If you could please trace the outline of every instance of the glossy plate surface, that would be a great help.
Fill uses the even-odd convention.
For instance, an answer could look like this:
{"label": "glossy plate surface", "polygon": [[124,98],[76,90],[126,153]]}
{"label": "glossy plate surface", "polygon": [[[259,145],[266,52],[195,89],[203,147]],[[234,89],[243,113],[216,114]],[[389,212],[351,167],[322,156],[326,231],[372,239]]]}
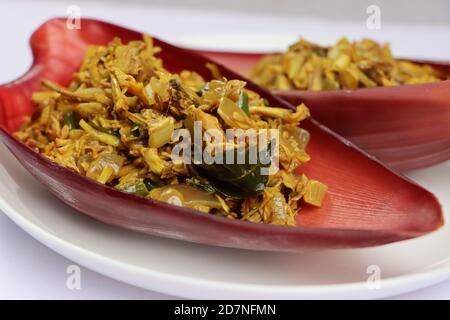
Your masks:
{"label": "glossy plate surface", "polygon": [[[52,163],[15,140],[8,133],[19,125],[24,115],[29,115],[33,109],[30,99],[31,92],[39,87],[39,78],[44,77],[65,84],[70,80],[72,72],[79,68],[87,43],[105,44],[117,35],[124,41],[141,38],[141,34],[115,25],[93,20],[82,20],[82,30],[67,30],[64,19],[54,19],[46,23],[35,32],[30,41],[36,61],[29,72],[22,78],[0,88],[0,121],[6,130],[0,129],[0,137],[24,167],[60,199],[70,206],[98,220],[117,226],[154,235],[213,245],[259,250],[300,251],[307,249],[342,248],[372,246],[416,237],[437,229],[442,223],[442,212],[439,204],[433,195],[417,185],[396,174],[314,120],[305,121],[305,126],[311,133],[312,138],[308,151],[314,160],[301,169],[311,178],[317,179],[327,184],[330,190],[323,207],[319,209],[305,206],[298,217],[298,227],[290,228],[231,220],[176,207],[124,193],[98,183]],[[206,59],[157,40],[156,45],[163,47],[162,56],[168,69],[175,72],[184,69],[195,70],[206,77],[210,74],[205,66]],[[292,107],[249,82],[248,87],[266,97],[272,105]],[[221,68],[223,75],[230,79],[240,77],[229,70]]]}

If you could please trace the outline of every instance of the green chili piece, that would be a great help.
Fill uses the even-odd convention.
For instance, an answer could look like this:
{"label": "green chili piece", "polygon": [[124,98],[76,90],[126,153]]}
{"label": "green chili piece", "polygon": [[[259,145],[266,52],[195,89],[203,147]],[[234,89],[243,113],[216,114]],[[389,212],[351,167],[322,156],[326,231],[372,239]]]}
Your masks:
{"label": "green chili piece", "polygon": [[238,106],[248,115],[250,114],[248,102],[248,95],[243,89],[240,93],[238,102]]}
{"label": "green chili piece", "polygon": [[145,185],[147,189],[147,190],[151,191],[153,189],[158,188],[164,186],[164,184],[152,181],[152,180],[146,178],[143,182]]}
{"label": "green chili piece", "polygon": [[77,128],[78,127],[77,122],[75,115],[76,114],[72,111],[69,111],[64,118],[64,122],[69,128],[69,130],[72,130]]}
{"label": "green chili piece", "polygon": [[201,182],[200,180],[194,177],[188,179],[186,179],[186,183],[196,186],[211,194],[216,192],[215,188],[211,185],[206,183]]}
{"label": "green chili piece", "polygon": [[143,182],[139,182],[139,183],[132,185],[125,187],[127,188],[122,189],[123,191],[137,195],[146,196],[149,192],[149,190],[147,188],[145,183]]}

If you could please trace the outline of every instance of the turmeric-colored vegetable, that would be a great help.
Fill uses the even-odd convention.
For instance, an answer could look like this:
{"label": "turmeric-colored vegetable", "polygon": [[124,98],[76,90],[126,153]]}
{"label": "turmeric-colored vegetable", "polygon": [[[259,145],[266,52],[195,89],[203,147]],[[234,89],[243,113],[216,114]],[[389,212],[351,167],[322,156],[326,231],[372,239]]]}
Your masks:
{"label": "turmeric-colored vegetable", "polygon": [[290,46],[285,53],[264,56],[253,68],[250,73],[250,78],[256,83],[273,90],[284,90],[295,89],[316,91],[365,88],[432,82],[450,79],[449,75],[428,65],[423,65],[396,59],[393,57],[388,44],[381,45],[371,39],[364,39],[360,41],[350,42],[347,38],[343,38],[331,47],[323,47],[302,39]]}
{"label": "turmeric-colored vegetable", "polygon": [[[79,71],[74,76],[72,83],[66,87],[47,80],[43,81],[44,91],[34,93],[32,99],[37,106],[35,115],[16,133],[17,137],[55,162],[101,183],[110,185],[121,191],[228,218],[283,225],[294,225],[302,199],[314,205],[320,205],[326,188],[321,184],[296,173],[296,168],[310,159],[306,151],[310,133],[298,126],[310,114],[305,104],[291,110],[269,106],[266,100],[247,88],[244,81],[223,79],[218,67],[212,64],[207,67],[212,71],[214,80],[208,81],[194,71],[183,71],[178,74],[169,72],[164,68],[162,60],[155,55],[159,50],[146,35],[142,41],[132,41],[124,45],[118,38],[105,46],[90,46]],[[201,154],[211,158],[222,156],[223,162],[198,162],[194,156],[190,156],[191,164],[174,157],[173,153],[178,144],[176,130],[192,133],[199,122]],[[228,138],[227,131],[250,129],[259,135],[266,129],[280,130],[279,144],[274,141],[259,142],[251,139]],[[279,171],[263,175],[263,169],[269,169],[274,159],[279,160]],[[250,162],[250,150],[261,147],[268,147],[258,154],[256,161]],[[193,137],[186,142],[189,151],[195,151]],[[338,68],[343,68],[348,62],[343,58],[337,61]],[[279,146],[280,153],[271,153],[270,146]],[[234,155],[231,163],[225,163],[229,151]],[[237,160],[242,153],[245,157],[241,164]],[[292,60],[294,69],[300,65]]]}

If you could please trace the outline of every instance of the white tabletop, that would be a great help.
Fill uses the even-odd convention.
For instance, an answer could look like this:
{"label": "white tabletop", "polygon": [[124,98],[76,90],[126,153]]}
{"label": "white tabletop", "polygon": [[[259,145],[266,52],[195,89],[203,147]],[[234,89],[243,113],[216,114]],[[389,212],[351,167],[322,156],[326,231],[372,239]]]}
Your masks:
{"label": "white tabletop", "polygon": [[[128,5],[124,8],[111,4],[105,6],[101,4],[82,2],[81,9],[82,16],[97,17],[148,32],[171,41],[201,45],[205,44],[198,41],[204,34],[223,34],[237,32],[249,34],[265,33],[280,34],[281,30],[286,31],[287,36],[278,36],[279,42],[273,42],[268,49],[276,49],[283,45],[284,40],[303,31],[305,37],[326,42],[332,41],[341,35],[346,34],[353,38],[367,36],[396,43],[393,47],[394,52],[403,56],[443,59],[450,50],[450,30],[446,27],[387,25],[376,31],[366,29],[364,12],[360,22],[332,23],[310,19],[295,19],[278,16],[248,15],[244,13],[219,12],[175,10],[159,7]],[[0,210],[0,299],[171,299],[175,298],[166,295],[137,288],[111,279],[81,267],[81,290],[71,290],[67,288],[67,268],[75,264],[37,242],[13,223]],[[25,72],[31,62],[31,56],[28,46],[28,39],[31,33],[40,23],[53,16],[66,16],[67,4],[55,2],[29,2],[17,1],[13,3],[0,2],[0,35],[3,45],[0,54],[2,69],[0,76],[0,83],[11,80]],[[400,299],[450,299],[450,280],[438,285],[396,297]],[[235,45],[245,49],[245,42],[240,42],[238,36]],[[421,39],[422,46],[413,45],[417,39]],[[233,24],[225,23],[232,20]]]}

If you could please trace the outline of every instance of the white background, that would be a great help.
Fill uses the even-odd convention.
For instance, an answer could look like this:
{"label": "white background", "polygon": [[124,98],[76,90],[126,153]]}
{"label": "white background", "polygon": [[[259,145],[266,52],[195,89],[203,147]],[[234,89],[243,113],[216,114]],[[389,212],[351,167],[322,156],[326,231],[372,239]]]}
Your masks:
{"label": "white background", "polygon": [[[246,11],[235,12],[231,11],[222,12],[210,10],[186,9],[149,6],[140,2],[122,7],[115,3],[99,2],[71,2],[15,1],[14,3],[1,1],[0,6],[0,36],[2,43],[0,54],[0,84],[13,79],[26,72],[31,62],[31,55],[28,46],[28,39],[32,31],[48,18],[55,16],[64,16],[69,5],[75,4],[80,6],[82,15],[111,21],[143,31],[177,43],[198,46],[205,46],[205,36],[213,35],[214,42],[208,44],[220,47],[220,38],[234,37],[236,47],[243,49],[256,48],[273,50],[282,48],[290,41],[300,34],[312,40],[325,43],[333,41],[344,34],[352,38],[367,36],[392,43],[394,53],[403,56],[423,58],[449,60],[450,44],[450,27],[433,24],[409,25],[403,23],[382,23],[382,29],[377,31],[368,30],[365,23],[366,15],[364,10],[352,14],[353,20],[346,22],[313,18],[296,18],[278,15],[270,15],[266,13],[250,14]],[[46,299],[50,298],[69,299],[158,299],[175,298],[134,287],[112,280],[82,267],[82,290],[67,290],[66,285],[66,268],[73,263],[48,249],[30,237],[0,212],[0,298]],[[450,299],[450,281],[439,285],[404,295],[397,298],[440,299]],[[251,44],[246,40],[250,37],[255,40]]]}

